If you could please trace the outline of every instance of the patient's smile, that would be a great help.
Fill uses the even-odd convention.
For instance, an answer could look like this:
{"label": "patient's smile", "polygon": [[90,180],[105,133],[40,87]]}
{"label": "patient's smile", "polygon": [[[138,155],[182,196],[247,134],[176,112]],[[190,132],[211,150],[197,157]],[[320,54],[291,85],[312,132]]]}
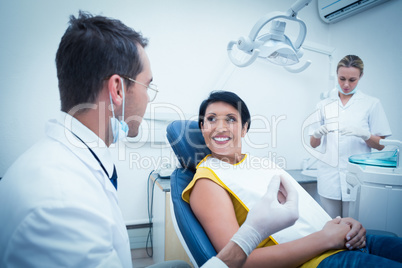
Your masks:
{"label": "patient's smile", "polygon": [[219,144],[224,144],[231,139],[229,138],[231,137],[225,136],[216,136],[212,138],[214,139],[213,140]]}

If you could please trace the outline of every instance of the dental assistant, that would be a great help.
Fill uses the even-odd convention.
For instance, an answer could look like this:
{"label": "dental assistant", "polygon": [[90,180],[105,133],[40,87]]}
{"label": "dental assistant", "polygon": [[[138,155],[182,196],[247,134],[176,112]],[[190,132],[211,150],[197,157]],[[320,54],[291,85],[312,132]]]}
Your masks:
{"label": "dental assistant", "polygon": [[332,91],[329,97],[319,102],[316,109],[316,123],[311,126],[309,131],[310,137],[310,145],[315,148],[321,145],[325,153],[318,163],[317,187],[322,206],[332,218],[339,216],[347,216],[349,196],[347,192],[346,176],[348,159],[351,155],[371,152],[372,148],[381,150],[385,147],[380,145],[379,141],[392,134],[385,112],[379,100],[365,94],[358,88],[358,84],[363,75],[364,66],[363,61],[356,55],[347,55],[338,62],[337,69],[338,82],[336,91]]}

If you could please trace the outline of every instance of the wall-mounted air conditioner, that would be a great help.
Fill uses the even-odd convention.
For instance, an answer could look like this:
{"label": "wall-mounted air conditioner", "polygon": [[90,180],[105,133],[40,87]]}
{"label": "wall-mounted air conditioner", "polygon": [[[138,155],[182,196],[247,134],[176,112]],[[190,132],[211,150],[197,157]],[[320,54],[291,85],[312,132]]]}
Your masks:
{"label": "wall-mounted air conditioner", "polygon": [[346,18],[382,3],[383,3],[389,0],[358,0],[360,1],[352,0],[318,0],[318,8],[319,14],[322,20],[327,23],[333,23]]}

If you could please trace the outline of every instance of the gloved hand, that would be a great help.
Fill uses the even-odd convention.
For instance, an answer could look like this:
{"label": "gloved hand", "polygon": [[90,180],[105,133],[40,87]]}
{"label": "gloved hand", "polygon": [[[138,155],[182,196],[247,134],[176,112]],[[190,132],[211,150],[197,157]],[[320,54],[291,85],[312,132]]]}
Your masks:
{"label": "gloved hand", "polygon": [[366,141],[367,140],[371,137],[371,132],[360,127],[352,126],[345,126],[340,129],[340,134],[342,135],[351,136],[355,136],[361,138]]}
{"label": "gloved hand", "polygon": [[[277,232],[294,224],[298,217],[298,193],[288,180],[281,176],[274,176],[271,181],[265,194],[255,206],[248,213],[246,220],[232,238],[231,240],[239,245],[248,256],[258,245],[263,240],[269,236]],[[278,200],[278,193],[279,189],[285,197],[286,199],[281,205]],[[282,187],[280,188],[280,182]]]}
{"label": "gloved hand", "polygon": [[313,135],[316,139],[320,139],[323,136],[327,134],[328,134],[329,131],[326,125],[323,125],[321,126],[317,129],[314,131]]}

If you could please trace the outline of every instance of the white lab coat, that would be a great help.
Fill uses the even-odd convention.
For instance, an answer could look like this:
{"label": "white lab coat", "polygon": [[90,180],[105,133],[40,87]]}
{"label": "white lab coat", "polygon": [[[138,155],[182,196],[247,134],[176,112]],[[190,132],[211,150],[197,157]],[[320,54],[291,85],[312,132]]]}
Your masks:
{"label": "white lab coat", "polygon": [[216,257],[213,257],[210,259],[200,267],[203,268],[226,268],[228,267],[223,261]]}
{"label": "white lab coat", "polygon": [[60,120],[50,120],[46,127],[46,137],[23,154],[8,170],[0,183],[0,221],[1,225],[0,240],[0,267],[132,267],[128,234],[118,205],[117,194],[115,189],[98,162],[84,144],[74,137],[68,129],[72,131],[90,146],[103,164],[110,176],[113,171],[112,157],[107,147],[101,139],[77,120],[62,112]]}
{"label": "white lab coat", "polygon": [[344,107],[338,95],[338,91],[333,90],[327,99],[323,100],[317,104],[316,123],[310,127],[309,134],[313,135],[314,130],[320,126],[326,124],[332,131],[322,138],[321,145],[323,152],[318,165],[317,186],[318,193],[323,197],[336,200],[350,201],[350,196],[347,192],[346,176],[348,159],[351,155],[367,153],[371,152],[371,148],[366,143],[363,139],[353,136],[349,136],[339,135],[338,129],[348,125],[357,126],[369,130],[372,135],[381,136],[391,136],[391,132],[388,121],[380,101],[376,98],[367,95],[358,90]]}

